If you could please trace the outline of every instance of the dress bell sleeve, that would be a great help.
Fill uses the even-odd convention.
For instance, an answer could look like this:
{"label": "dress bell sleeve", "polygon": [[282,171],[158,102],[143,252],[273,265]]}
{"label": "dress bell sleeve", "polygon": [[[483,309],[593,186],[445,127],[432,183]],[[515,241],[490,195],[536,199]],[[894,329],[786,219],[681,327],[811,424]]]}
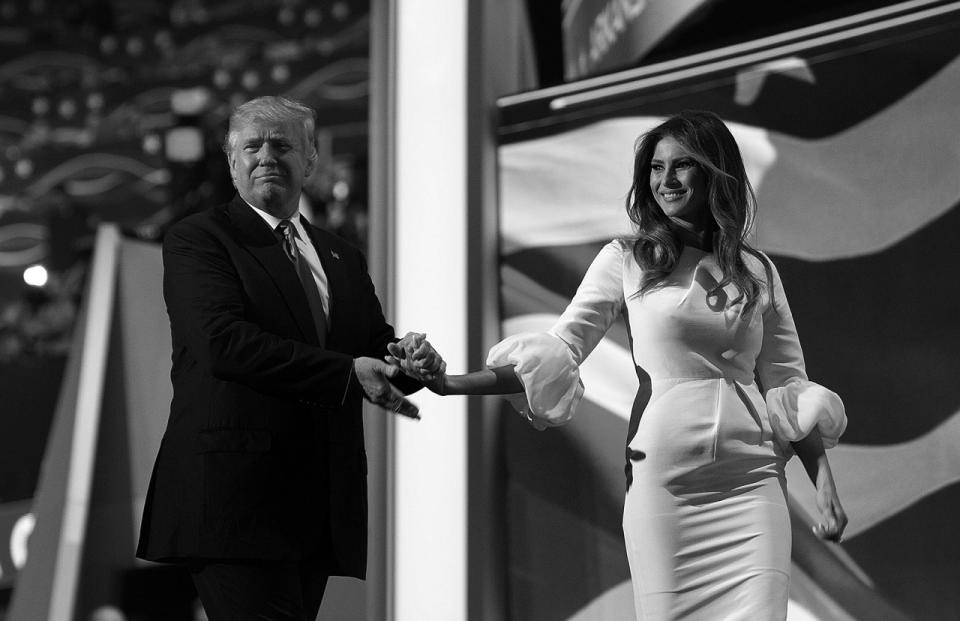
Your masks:
{"label": "dress bell sleeve", "polygon": [[838,395],[827,388],[808,379],[802,352],[795,325],[782,283],[775,266],[770,262],[772,281],[770,292],[772,297],[763,312],[763,342],[757,361],[757,374],[764,390],[768,415],[773,433],[782,446],[789,449],[789,443],[804,439],[815,427],[819,430],[825,449],[836,445],[847,424],[844,404]]}
{"label": "dress bell sleeve", "polygon": [[600,341],[623,308],[622,268],[625,246],[621,241],[613,241],[604,246],[588,269],[574,297],[552,328],[546,332],[530,332],[513,335],[496,344],[489,352],[486,363],[489,368],[512,365],[524,388],[524,393],[507,397],[513,406],[537,429],[562,425],[572,418],[585,390],[580,377],[579,366]]}

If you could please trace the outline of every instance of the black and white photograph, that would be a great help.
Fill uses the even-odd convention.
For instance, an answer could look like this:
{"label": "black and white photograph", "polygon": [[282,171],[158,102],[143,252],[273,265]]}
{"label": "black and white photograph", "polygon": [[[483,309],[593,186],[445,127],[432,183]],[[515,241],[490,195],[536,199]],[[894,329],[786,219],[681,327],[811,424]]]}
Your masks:
{"label": "black and white photograph", "polygon": [[0,621],[954,621],[960,618],[960,320],[960,12],[958,0],[366,0],[0,0]]}

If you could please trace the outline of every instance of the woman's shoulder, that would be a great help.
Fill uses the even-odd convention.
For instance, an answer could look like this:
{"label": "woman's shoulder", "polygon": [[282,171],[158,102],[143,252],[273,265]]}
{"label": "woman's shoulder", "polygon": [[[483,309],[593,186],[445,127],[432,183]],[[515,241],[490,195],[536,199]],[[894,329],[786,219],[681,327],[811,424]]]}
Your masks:
{"label": "woman's shoulder", "polygon": [[600,249],[593,261],[595,263],[618,263],[622,262],[623,258],[626,254],[630,254],[630,249],[629,242],[620,238],[615,238],[605,243]]}
{"label": "woman's shoulder", "polygon": [[742,250],[744,262],[748,270],[756,277],[765,282],[771,277],[776,278],[776,267],[772,259],[764,252],[758,249],[751,248]]}
{"label": "woman's shoulder", "polygon": [[593,263],[606,265],[611,269],[620,272],[630,271],[639,268],[636,262],[633,252],[633,246],[634,240],[627,238],[615,238],[608,242],[602,247]]}
{"label": "woman's shoulder", "polygon": [[762,288],[760,302],[761,308],[767,309],[771,307],[777,307],[786,298],[778,270],[773,260],[764,252],[753,248],[751,252],[743,251],[744,261],[750,273],[762,283]]}
{"label": "woman's shoulder", "polygon": [[584,277],[583,282],[588,282],[594,285],[601,283],[620,283],[624,272],[628,269],[628,258],[632,258],[629,243],[619,239],[613,239],[602,246],[590,265]]}
{"label": "woman's shoulder", "polygon": [[617,237],[606,243],[602,250],[603,251],[608,251],[622,256],[623,254],[632,250],[633,242],[634,240],[627,238]]}
{"label": "woman's shoulder", "polygon": [[635,238],[624,237],[612,240],[605,246],[604,251],[608,252],[611,258],[611,264],[615,265],[625,297],[629,298],[639,292],[642,279],[643,271],[636,258],[634,252]]}

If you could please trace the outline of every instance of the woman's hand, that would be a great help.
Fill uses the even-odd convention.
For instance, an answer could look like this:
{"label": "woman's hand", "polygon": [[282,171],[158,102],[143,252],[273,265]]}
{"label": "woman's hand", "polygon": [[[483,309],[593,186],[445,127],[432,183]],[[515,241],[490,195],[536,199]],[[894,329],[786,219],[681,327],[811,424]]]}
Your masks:
{"label": "woman's hand", "polygon": [[848,521],[846,514],[842,507],[819,430],[815,428],[805,437],[792,444],[810,479],[816,487],[816,501],[820,516],[819,521],[812,529],[816,536],[829,541],[840,542]]}
{"label": "woman's hand", "polygon": [[424,386],[436,394],[443,396],[446,395],[446,374],[445,372],[446,366],[443,362],[441,369],[429,378],[420,379]]}
{"label": "woman's hand", "polygon": [[818,474],[816,484],[817,492],[816,497],[818,509],[820,513],[820,522],[812,528],[814,533],[819,538],[840,543],[842,539],[842,534],[847,525],[848,519],[841,505],[834,481],[829,466],[824,464]]}

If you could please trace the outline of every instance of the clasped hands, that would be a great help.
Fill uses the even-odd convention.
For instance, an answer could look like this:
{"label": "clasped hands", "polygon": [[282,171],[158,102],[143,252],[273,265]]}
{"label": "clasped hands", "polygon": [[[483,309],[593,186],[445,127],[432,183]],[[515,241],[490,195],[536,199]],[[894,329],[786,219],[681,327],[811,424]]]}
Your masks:
{"label": "clasped hands", "polygon": [[408,332],[399,342],[387,344],[389,355],[385,357],[385,361],[410,377],[416,379],[433,392],[442,395],[446,373],[446,363],[422,333]]}
{"label": "clasped hands", "polygon": [[442,394],[446,364],[426,339],[425,334],[409,332],[397,342],[388,344],[389,355],[382,361],[374,358],[362,357],[354,359],[354,373],[368,399],[373,403],[407,417],[419,419],[419,411],[416,405],[407,399],[389,380],[401,372],[420,381],[433,391]]}

